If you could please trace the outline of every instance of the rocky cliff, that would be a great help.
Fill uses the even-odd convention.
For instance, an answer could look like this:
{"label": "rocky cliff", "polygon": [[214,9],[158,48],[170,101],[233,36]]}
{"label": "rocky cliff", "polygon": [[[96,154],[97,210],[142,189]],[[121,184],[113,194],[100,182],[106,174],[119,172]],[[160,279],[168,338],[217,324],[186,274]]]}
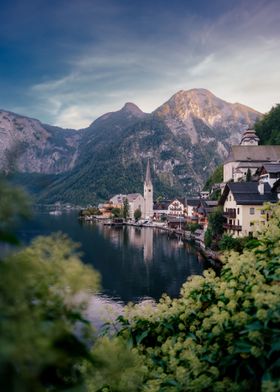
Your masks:
{"label": "rocky cliff", "polygon": [[0,113],[0,169],[7,172],[16,170],[20,172],[34,173],[43,173],[54,174],[64,172],[73,168],[76,162],[78,155],[78,148],[82,133],[72,130],[65,130],[61,128],[42,124],[40,121],[2,110]]}

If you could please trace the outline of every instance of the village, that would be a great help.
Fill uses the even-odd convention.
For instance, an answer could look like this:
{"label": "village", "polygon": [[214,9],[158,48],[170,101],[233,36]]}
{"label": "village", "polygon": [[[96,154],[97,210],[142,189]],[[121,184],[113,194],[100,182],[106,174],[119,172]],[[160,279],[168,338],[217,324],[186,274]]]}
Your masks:
{"label": "village", "polygon": [[170,200],[153,200],[153,186],[151,176],[150,163],[148,159],[144,184],[144,196],[139,193],[114,195],[108,202],[98,205],[98,209],[85,209],[81,215],[85,220],[99,219],[108,225],[126,224],[157,227],[187,238],[193,238],[200,247],[204,249],[210,246],[206,239],[210,223],[214,213],[220,213],[222,220],[222,234],[235,239],[242,238],[251,238],[257,225],[262,225],[269,220],[269,215],[265,208],[266,203],[276,203],[280,198],[280,145],[259,145],[259,139],[253,129],[246,129],[243,134],[239,145],[232,146],[228,157],[223,164],[223,181],[215,184],[207,191],[201,191],[198,195]]}

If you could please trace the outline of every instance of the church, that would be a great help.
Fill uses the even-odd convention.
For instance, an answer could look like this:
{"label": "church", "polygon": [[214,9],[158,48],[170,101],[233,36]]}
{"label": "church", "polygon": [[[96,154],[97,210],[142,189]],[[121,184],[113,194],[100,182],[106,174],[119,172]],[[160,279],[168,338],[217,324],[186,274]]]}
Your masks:
{"label": "church", "polygon": [[113,205],[113,207],[121,208],[123,204],[125,199],[127,199],[129,204],[129,215],[131,219],[134,219],[134,212],[138,209],[140,209],[142,214],[140,219],[151,219],[153,216],[153,186],[151,178],[150,161],[148,160],[146,169],[146,173],[144,183],[144,198],[140,193],[124,194],[119,194],[112,197],[109,202]]}
{"label": "church", "polygon": [[223,166],[223,182],[226,183],[230,181],[238,182],[245,179],[249,169],[252,175],[261,167],[265,164],[273,163],[278,163],[280,159],[280,145],[259,145],[259,139],[254,129],[246,129],[243,134],[239,145],[232,146],[228,157]]}

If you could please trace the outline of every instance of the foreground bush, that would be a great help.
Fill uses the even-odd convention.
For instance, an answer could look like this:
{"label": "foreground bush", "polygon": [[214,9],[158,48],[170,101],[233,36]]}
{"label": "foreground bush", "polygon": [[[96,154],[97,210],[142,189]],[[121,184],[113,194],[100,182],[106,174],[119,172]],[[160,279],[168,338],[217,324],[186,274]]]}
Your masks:
{"label": "foreground bush", "polygon": [[224,255],[224,266],[219,277],[211,270],[204,271],[204,276],[195,276],[183,285],[180,298],[172,300],[165,295],[157,306],[132,306],[127,309],[125,317],[118,317],[123,327],[119,334],[131,345],[135,348],[147,367],[146,378],[141,390],[150,392],[155,391],[263,391],[272,392],[280,390],[280,303],[280,207],[278,206],[272,210],[272,217],[263,231],[257,234],[258,246],[241,254],[234,252]]}

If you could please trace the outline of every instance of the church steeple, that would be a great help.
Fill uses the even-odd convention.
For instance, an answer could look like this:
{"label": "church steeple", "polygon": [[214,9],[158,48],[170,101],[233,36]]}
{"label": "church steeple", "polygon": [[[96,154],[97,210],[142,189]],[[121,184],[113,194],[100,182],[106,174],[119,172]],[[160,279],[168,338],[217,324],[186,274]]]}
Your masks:
{"label": "church steeple", "polygon": [[260,140],[256,133],[254,129],[250,128],[247,128],[243,133],[241,140],[240,145],[249,146],[258,145]]}
{"label": "church steeple", "polygon": [[150,163],[149,159],[148,159],[146,171],[146,175],[144,183],[144,213],[145,219],[149,219],[153,217],[153,187],[151,178]]}
{"label": "church steeple", "polygon": [[147,186],[149,184],[152,185],[151,177],[150,168],[150,160],[148,159],[146,170],[146,173],[145,182]]}

